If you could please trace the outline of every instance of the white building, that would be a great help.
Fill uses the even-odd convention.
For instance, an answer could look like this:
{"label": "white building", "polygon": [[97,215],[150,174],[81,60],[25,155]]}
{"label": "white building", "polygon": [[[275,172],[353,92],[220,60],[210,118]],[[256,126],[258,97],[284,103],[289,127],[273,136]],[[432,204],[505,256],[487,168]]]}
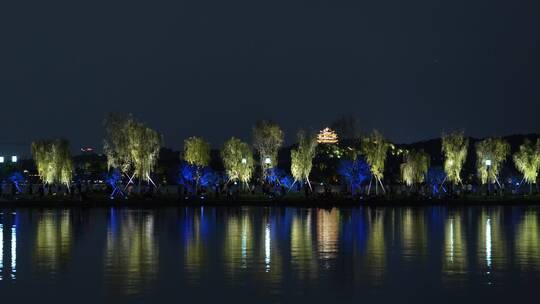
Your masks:
{"label": "white building", "polygon": [[23,159],[30,158],[30,147],[28,144],[20,143],[0,143],[0,165],[5,164],[12,163],[16,163]]}

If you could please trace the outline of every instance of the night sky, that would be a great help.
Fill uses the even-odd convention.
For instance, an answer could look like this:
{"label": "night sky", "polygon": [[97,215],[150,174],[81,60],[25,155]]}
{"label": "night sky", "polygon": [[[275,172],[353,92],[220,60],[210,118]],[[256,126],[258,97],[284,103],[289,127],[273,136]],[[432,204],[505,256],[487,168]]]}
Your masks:
{"label": "night sky", "polygon": [[407,142],[437,137],[443,129],[465,128],[469,135],[486,136],[540,132],[540,0],[443,0],[401,1],[394,0],[320,1],[313,0],[243,1],[206,0],[180,1],[66,1],[20,0],[0,3],[0,142],[27,142],[39,138],[67,137],[75,148],[84,145],[101,147],[103,116],[108,112],[130,112],[163,134],[166,146],[180,148],[185,137],[195,135],[206,137],[217,147],[232,134],[251,141],[251,124],[260,119],[273,119],[285,129],[290,143],[298,127],[318,130],[344,114],[357,116],[364,131],[376,128],[395,142]]}

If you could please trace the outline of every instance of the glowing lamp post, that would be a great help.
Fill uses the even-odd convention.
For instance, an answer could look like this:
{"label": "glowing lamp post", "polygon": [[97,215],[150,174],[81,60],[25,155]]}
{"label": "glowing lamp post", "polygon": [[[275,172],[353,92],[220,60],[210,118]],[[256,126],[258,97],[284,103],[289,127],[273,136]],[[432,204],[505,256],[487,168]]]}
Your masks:
{"label": "glowing lamp post", "polygon": [[18,159],[18,157],[16,156],[12,156],[11,159],[12,164],[13,163],[17,163]]}
{"label": "glowing lamp post", "polygon": [[268,174],[270,171],[271,166],[272,162],[270,157],[266,157],[264,160],[265,166],[265,170],[268,178]]}
{"label": "glowing lamp post", "polygon": [[490,193],[490,188],[489,175],[489,171],[492,164],[492,163],[491,159],[486,159],[485,162],[486,168],[487,166],[488,178],[488,186],[487,184],[488,192],[488,196]]}
{"label": "glowing lamp post", "polygon": [[2,156],[0,156],[0,163],[4,163],[5,162],[5,158]]}
{"label": "glowing lamp post", "polygon": [[247,159],[246,158],[242,158],[241,163],[244,165],[248,164],[247,163]]}

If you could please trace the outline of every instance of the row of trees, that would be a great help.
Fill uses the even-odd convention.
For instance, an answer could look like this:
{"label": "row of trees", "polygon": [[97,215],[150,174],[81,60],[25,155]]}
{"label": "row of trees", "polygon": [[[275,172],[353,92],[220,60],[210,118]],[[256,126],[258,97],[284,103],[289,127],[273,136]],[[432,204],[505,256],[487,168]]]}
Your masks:
{"label": "row of trees", "polygon": [[[277,124],[267,121],[262,121],[253,126],[253,147],[237,138],[232,137],[224,143],[220,154],[228,180],[228,182],[240,182],[245,190],[253,178],[256,165],[256,160],[254,154],[258,155],[259,163],[261,170],[261,177],[263,181],[267,179],[269,173],[277,164],[277,160],[278,152],[282,145],[284,140],[284,134]],[[312,163],[315,153],[317,144],[316,137],[301,131],[298,134],[298,148],[291,150],[291,173],[294,179],[293,184],[299,182],[306,182],[311,187],[309,176],[312,169]],[[195,168],[196,186],[198,186],[201,175],[202,169],[210,164],[210,144],[200,137],[191,137],[185,140],[183,154],[184,160]]]}
{"label": "row of trees", "polygon": [[[109,170],[115,170],[128,181],[122,189],[115,189],[115,193],[122,194],[130,184],[137,180],[140,188],[141,181],[145,181],[156,186],[151,177],[157,163],[162,140],[161,135],[129,115],[125,116],[110,114],[104,121],[105,132],[104,147]],[[220,152],[228,182],[239,182],[245,190],[253,179],[257,163],[260,170],[261,181],[265,181],[271,171],[277,164],[277,157],[284,140],[284,133],[277,124],[269,121],[260,121],[252,128],[253,140],[251,145],[237,138],[233,137],[225,142]],[[32,153],[40,176],[46,184],[61,183],[69,186],[73,167],[68,142],[64,140],[35,141],[32,145]],[[368,194],[375,183],[375,193],[386,192],[383,182],[388,152],[393,145],[385,139],[381,133],[375,131],[355,142],[349,154],[352,161],[362,160],[368,165],[370,180],[368,188]],[[497,184],[500,188],[499,173],[510,152],[510,145],[501,138],[488,138],[476,144],[476,165],[478,179],[481,184]],[[453,185],[462,184],[462,170],[467,158],[469,143],[462,130],[442,135],[443,168],[445,175],[443,182]],[[310,176],[317,147],[316,136],[300,131],[297,136],[297,144],[291,151],[291,172],[294,183],[306,183],[311,190]],[[209,165],[211,158],[211,145],[201,137],[190,137],[184,141],[183,160],[195,169],[194,180],[197,189],[205,167]],[[412,187],[424,182],[430,166],[430,156],[423,151],[405,151],[400,169],[402,181],[407,185]],[[512,157],[516,167],[523,175],[525,181],[531,185],[536,182],[540,165],[540,139],[535,144],[527,140]],[[352,183],[357,187],[359,183]]]}
{"label": "row of trees", "polygon": [[[476,169],[479,182],[483,185],[497,184],[502,189],[502,186],[499,180],[499,174],[503,164],[507,159],[510,153],[510,147],[509,143],[500,138],[489,138],[476,143]],[[452,185],[462,184],[462,180],[461,173],[467,157],[469,142],[464,136],[463,131],[459,131],[448,134],[443,134],[442,139],[442,151],[444,159],[443,166],[446,176],[443,182],[448,182]],[[531,193],[532,191],[532,185],[536,182],[540,165],[540,139],[533,143],[527,140],[520,146],[519,151],[512,156],[516,167],[523,175],[523,180],[530,185]],[[428,171],[430,164],[430,157],[424,151],[409,151],[404,157],[404,162],[401,167],[401,173],[403,181],[410,186],[424,182],[425,177]]]}

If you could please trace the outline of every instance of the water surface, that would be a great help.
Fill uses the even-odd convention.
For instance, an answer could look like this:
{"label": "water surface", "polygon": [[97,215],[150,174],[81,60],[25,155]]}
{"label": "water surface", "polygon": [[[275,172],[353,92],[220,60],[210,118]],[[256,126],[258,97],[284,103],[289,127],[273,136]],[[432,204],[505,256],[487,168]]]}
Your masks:
{"label": "water surface", "polygon": [[175,302],[196,303],[288,303],[294,301],[317,303],[371,303],[444,302],[505,302],[536,298],[540,282],[540,242],[539,207],[414,207],[369,207],[324,209],[261,207],[189,207],[145,209],[120,208],[86,209],[82,208],[50,209],[34,208],[0,209],[0,298],[8,303],[97,303],[104,302],[127,303]]}

